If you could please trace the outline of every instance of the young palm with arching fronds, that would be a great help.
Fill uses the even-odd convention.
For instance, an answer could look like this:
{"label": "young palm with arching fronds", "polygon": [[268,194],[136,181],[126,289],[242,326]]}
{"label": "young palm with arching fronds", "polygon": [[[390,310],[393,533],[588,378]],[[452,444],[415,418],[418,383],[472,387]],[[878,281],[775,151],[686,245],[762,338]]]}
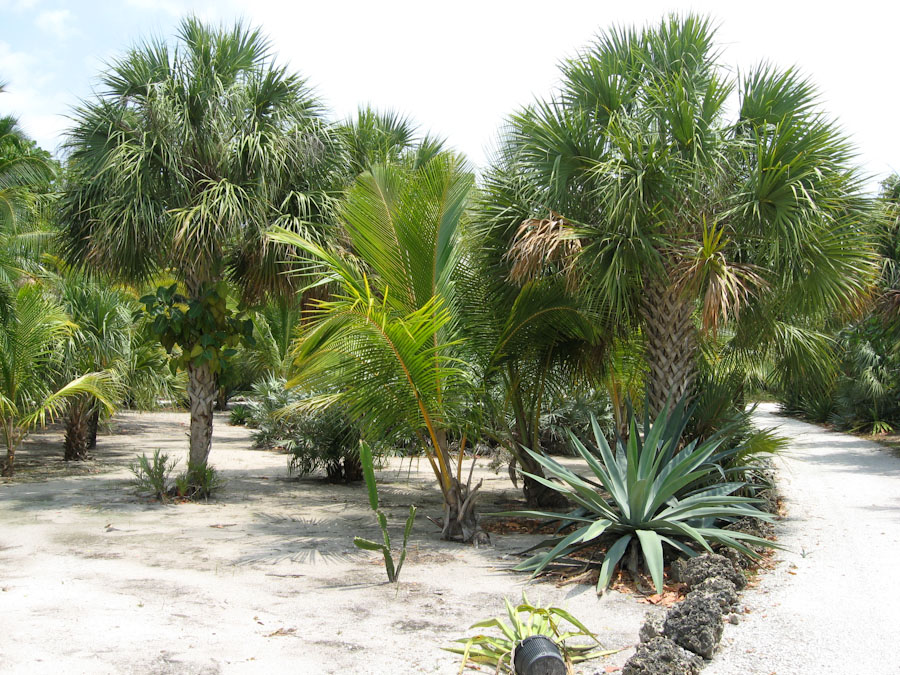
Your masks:
{"label": "young palm with arching fronds", "polygon": [[[480,484],[473,487],[461,476],[467,423],[463,413],[475,388],[470,365],[460,359],[460,324],[455,297],[461,257],[459,227],[473,179],[460,159],[444,153],[417,168],[401,165],[383,165],[361,175],[347,194],[340,216],[356,257],[342,257],[286,230],[276,230],[270,236],[304,251],[313,274],[325,270],[325,279],[337,289],[328,299],[320,300],[296,347],[293,384],[314,392],[337,391],[318,398],[323,403],[340,402],[351,418],[359,423],[366,437],[373,440],[418,437],[444,497],[443,537],[468,541],[478,533],[474,505]],[[454,459],[450,448],[451,434],[461,439],[461,448]]]}
{"label": "young palm with arching fronds", "polygon": [[62,309],[46,297],[40,286],[30,284],[19,289],[13,298],[12,308],[0,326],[0,429],[7,451],[3,475],[10,476],[14,473],[16,451],[31,429],[64,413],[72,400],[87,396],[92,397],[101,405],[111,409],[114,386],[108,373],[86,373],[58,387],[52,385],[60,373],[61,367],[59,351],[62,343],[75,329]]}
{"label": "young palm with arching fronds", "polygon": [[191,420],[189,464],[204,465],[209,453],[220,360],[228,355],[219,338],[224,319],[214,306],[204,304],[222,279],[237,282],[246,301],[258,299],[268,291],[286,293],[296,290],[275,263],[286,254],[262,235],[272,221],[315,238],[305,225],[328,206],[337,147],[322,121],[320,105],[302,80],[274,63],[268,44],[258,31],[242,26],[210,28],[191,16],[181,21],[176,48],[155,40],[132,49],[102,76],[102,94],[77,110],[67,143],[71,176],[61,217],[67,259],[131,282],[143,282],[165,272],[176,279],[188,300],[199,301],[205,309],[196,326],[215,324],[217,330],[201,335],[196,343],[179,346],[186,354],[201,346],[187,364]]}
{"label": "young palm with arching fronds", "polygon": [[[714,334],[740,317],[735,348],[748,350],[775,335],[779,317],[822,314],[851,301],[865,291],[872,269],[866,222],[867,204],[848,140],[821,111],[815,89],[794,71],[780,72],[765,64],[733,79],[721,65],[709,19],[671,16],[652,28],[609,30],[589,50],[564,64],[559,93],[512,116],[504,136],[499,159],[491,173],[515,177],[523,183],[534,224],[517,233],[511,247],[519,264],[513,274],[522,277],[541,267],[532,260],[560,254],[560,244],[578,242],[577,258],[586,285],[607,305],[617,325],[639,327],[644,339],[649,402],[654,413],[691,390],[696,371],[698,331]],[[728,101],[736,94],[739,114],[730,120]],[[537,227],[549,214],[557,228]],[[500,180],[498,199],[509,199]]]}

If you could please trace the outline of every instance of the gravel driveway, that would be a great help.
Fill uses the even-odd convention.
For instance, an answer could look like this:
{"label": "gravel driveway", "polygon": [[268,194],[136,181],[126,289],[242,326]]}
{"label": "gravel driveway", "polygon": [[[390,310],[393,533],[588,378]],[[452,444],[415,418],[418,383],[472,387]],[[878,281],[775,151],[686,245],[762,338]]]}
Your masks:
{"label": "gravel driveway", "polygon": [[707,675],[785,675],[797,673],[900,674],[900,460],[878,444],[774,414],[777,407],[770,404],[759,407],[756,420],[760,426],[780,426],[780,432],[791,439],[790,449],[778,461],[787,517],[777,525],[780,542],[789,550],[778,553],[780,561],[775,570],[764,574],[760,586],[743,594],[744,606],[750,610],[738,625],[727,625],[719,654],[703,672]]}

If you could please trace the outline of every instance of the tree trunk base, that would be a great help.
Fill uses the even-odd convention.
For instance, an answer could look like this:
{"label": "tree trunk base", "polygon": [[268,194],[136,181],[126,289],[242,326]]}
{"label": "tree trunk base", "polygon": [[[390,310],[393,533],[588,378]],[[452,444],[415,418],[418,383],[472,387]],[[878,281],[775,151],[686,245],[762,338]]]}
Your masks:
{"label": "tree trunk base", "polygon": [[444,515],[442,526],[442,539],[450,541],[457,541],[465,543],[472,543],[478,546],[490,545],[490,536],[480,527],[475,507],[478,492],[482,485],[482,480],[473,488],[460,485],[457,480],[453,479],[449,499],[445,498]]}

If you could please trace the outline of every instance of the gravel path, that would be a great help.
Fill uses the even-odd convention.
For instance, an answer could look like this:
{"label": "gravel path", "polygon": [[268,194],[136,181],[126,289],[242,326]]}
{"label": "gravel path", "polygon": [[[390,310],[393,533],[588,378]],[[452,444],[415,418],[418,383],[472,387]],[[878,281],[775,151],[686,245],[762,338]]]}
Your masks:
{"label": "gravel path", "polygon": [[765,573],[758,587],[743,594],[743,604],[749,611],[738,625],[727,625],[719,654],[703,672],[707,675],[785,675],[797,673],[900,674],[900,459],[874,443],[774,414],[775,405],[761,405],[756,415],[760,426],[780,426],[780,432],[791,439],[790,448],[779,461],[780,489],[785,498],[787,517],[778,524],[779,541],[789,550],[779,552],[776,570]]}

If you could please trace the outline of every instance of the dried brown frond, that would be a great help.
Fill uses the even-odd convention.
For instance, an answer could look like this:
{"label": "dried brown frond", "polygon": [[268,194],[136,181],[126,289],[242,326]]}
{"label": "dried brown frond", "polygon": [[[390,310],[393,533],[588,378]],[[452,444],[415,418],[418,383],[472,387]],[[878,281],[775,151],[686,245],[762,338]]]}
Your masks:
{"label": "dried brown frond", "polygon": [[504,259],[512,262],[509,278],[512,282],[521,285],[549,273],[559,273],[565,276],[567,287],[572,290],[577,287],[576,260],[582,246],[571,223],[558,213],[550,211],[550,217],[543,219],[530,218],[520,224]]}

